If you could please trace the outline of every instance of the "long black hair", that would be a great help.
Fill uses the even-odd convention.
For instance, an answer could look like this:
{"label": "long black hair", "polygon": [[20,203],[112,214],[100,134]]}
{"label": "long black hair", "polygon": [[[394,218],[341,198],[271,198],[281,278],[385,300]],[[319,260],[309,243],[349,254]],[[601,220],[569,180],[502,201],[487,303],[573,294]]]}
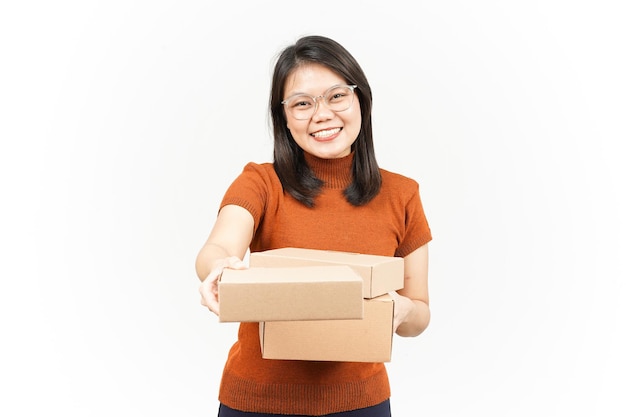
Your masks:
{"label": "long black hair", "polygon": [[365,204],[374,198],[379,192],[382,180],[374,151],[371,114],[372,106],[372,96],[370,86],[362,69],[356,60],[342,45],[331,39],[321,36],[307,36],[301,38],[294,44],[285,48],[279,55],[274,68],[270,100],[270,109],[274,138],[274,167],[285,191],[310,208],[314,205],[315,196],[320,192],[323,182],[315,176],[305,161],[303,151],[294,140],[288,128],[284,107],[281,103],[284,99],[285,81],[296,68],[309,63],[321,64],[344,78],[348,84],[354,84],[358,86],[355,91],[359,100],[361,112],[361,129],[351,149],[354,154],[352,169],[353,182],[344,190],[344,195],[351,204],[357,206]]}

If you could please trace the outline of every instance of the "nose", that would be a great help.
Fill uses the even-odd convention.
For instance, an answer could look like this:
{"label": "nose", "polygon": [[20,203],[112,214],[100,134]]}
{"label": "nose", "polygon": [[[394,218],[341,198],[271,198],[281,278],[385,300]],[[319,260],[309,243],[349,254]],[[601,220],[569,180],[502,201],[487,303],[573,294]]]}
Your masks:
{"label": "nose", "polygon": [[316,107],[312,118],[316,120],[323,120],[330,119],[334,117],[334,113],[328,106],[323,96],[319,96],[315,98]]}

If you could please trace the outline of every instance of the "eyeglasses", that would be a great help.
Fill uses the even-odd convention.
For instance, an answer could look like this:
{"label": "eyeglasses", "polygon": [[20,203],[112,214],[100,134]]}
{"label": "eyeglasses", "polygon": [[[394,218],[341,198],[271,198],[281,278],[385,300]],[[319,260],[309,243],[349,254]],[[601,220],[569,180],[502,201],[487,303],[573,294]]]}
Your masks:
{"label": "eyeglasses", "polygon": [[336,85],[331,87],[322,95],[316,97],[306,94],[296,94],[282,101],[281,104],[285,105],[287,112],[297,120],[306,120],[311,118],[317,110],[320,97],[324,100],[324,105],[334,112],[341,112],[350,108],[354,99],[354,89],[358,87],[355,85]]}

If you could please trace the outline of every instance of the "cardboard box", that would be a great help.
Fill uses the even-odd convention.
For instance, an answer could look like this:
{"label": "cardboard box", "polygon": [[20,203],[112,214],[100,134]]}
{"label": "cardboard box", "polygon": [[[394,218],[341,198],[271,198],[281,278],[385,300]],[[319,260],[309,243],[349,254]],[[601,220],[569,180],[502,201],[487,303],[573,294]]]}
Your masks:
{"label": "cardboard box", "polygon": [[392,291],[402,289],[404,285],[404,262],[403,258],[385,256],[321,250],[294,248],[283,248],[250,253],[250,266],[265,266],[280,267],[334,265],[345,265],[349,266],[362,277],[364,283],[363,290],[363,298],[374,298]]}
{"label": "cardboard box", "polygon": [[333,266],[296,267],[252,267],[243,270],[225,269],[218,284],[220,311],[220,322],[254,322],[280,320],[355,319],[363,319],[362,279],[349,266],[335,265]]}
{"label": "cardboard box", "polygon": [[366,362],[389,362],[391,358],[393,331],[393,319],[394,301],[388,294],[372,299],[364,300],[364,318],[359,320],[280,321],[260,323],[260,337],[262,357],[266,359],[279,359],[331,361]]}

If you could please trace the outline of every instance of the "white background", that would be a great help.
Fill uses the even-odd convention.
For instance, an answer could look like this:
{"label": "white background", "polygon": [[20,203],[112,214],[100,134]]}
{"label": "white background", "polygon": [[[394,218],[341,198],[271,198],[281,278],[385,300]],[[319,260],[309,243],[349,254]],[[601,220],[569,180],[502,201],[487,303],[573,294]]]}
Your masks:
{"label": "white background", "polygon": [[380,166],[418,179],[433,234],[430,280],[433,318],[429,329],[419,338],[394,340],[394,356],[390,365],[393,416],[625,416],[625,226],[624,165],[626,73],[624,12],[619,1],[367,1],[110,1],[4,2],[0,8],[0,85],[1,277],[0,414],[6,416],[216,416],[218,384],[226,353],[235,338],[236,324],[222,324],[200,305],[193,260],[211,228],[222,193],[247,161],[271,161],[272,143],[266,114],[274,55],[301,35],[320,34],[336,38],[361,62],[373,89],[375,143]]}

